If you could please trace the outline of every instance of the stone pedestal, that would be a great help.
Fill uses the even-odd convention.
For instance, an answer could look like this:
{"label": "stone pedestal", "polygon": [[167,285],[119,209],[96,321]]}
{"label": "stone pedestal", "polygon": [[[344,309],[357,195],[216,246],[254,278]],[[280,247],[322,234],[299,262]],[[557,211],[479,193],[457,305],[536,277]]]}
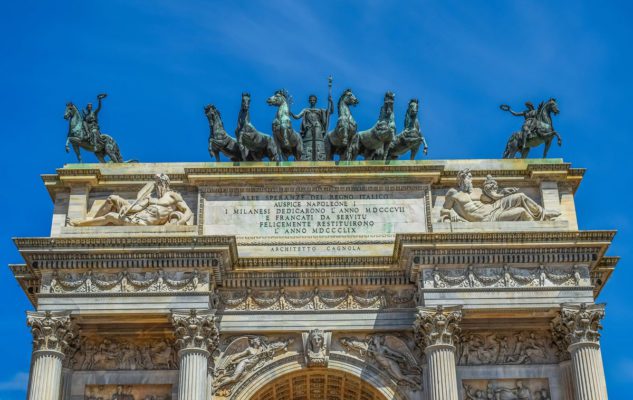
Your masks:
{"label": "stone pedestal", "polygon": [[172,312],[171,321],[174,326],[177,339],[176,343],[179,348],[180,366],[178,400],[207,400],[209,394],[208,369],[208,358],[218,345],[219,339],[219,332],[215,324],[215,316],[210,310],[197,310],[193,309],[187,312]]}
{"label": "stone pedestal", "polygon": [[434,308],[427,308],[419,307],[414,326],[417,341],[424,350],[427,358],[428,374],[428,400],[458,400],[458,391],[456,375],[455,344],[456,335],[460,332],[458,325],[462,315],[460,307],[444,308],[440,306]]}
{"label": "stone pedestal", "polygon": [[28,398],[30,400],[59,400],[61,395],[61,387],[63,364],[65,353],[69,347],[69,343],[75,336],[75,329],[69,313],[35,312],[28,312],[27,317],[27,323],[31,328],[34,349]]}

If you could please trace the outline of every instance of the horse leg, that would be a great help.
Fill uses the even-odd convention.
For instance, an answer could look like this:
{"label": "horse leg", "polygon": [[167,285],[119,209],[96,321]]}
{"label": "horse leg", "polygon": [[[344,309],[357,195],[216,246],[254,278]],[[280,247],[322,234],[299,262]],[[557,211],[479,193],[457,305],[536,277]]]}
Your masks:
{"label": "horse leg", "polygon": [[[297,136],[299,135],[295,136],[297,143],[294,152],[295,161],[302,161],[303,159],[304,148],[303,147],[303,142],[299,136]],[[317,155],[313,155],[314,158]]]}
{"label": "horse leg", "polygon": [[[419,145],[412,147],[410,151],[410,160],[415,160],[416,155],[419,150],[420,145]],[[398,158],[396,157],[395,157],[396,159]]]}
{"label": "horse leg", "polygon": [[105,156],[104,152],[100,151],[101,152],[96,152],[94,153],[95,155],[98,159],[100,163],[106,163]]}
{"label": "horse leg", "polygon": [[528,155],[530,150],[530,147],[525,146],[527,147],[521,150],[521,158],[523,159],[527,158]]}
{"label": "horse leg", "polygon": [[549,149],[550,148],[553,137],[552,137],[546,141],[544,145],[544,149],[543,158],[547,158],[547,156]]}
{"label": "horse leg", "polygon": [[331,144],[329,136],[326,136],[324,140],[324,147],[326,158],[326,160],[331,161],[332,159],[332,144]]}
{"label": "horse leg", "polygon": [[73,149],[75,153],[79,163],[82,163],[81,152],[80,154],[80,149],[79,145],[75,142],[72,142]]}

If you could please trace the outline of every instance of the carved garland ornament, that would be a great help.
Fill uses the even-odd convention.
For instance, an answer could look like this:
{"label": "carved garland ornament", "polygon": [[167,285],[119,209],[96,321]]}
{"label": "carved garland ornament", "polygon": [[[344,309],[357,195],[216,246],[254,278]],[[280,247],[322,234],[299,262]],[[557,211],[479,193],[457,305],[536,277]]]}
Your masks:
{"label": "carved garland ornament", "polygon": [[216,290],[212,295],[212,308],[217,308],[223,305],[226,310],[244,311],[265,310],[281,311],[298,310],[313,310],[340,309],[345,310],[368,309],[407,308],[414,306],[414,298],[415,292],[412,288],[398,291],[391,291],[383,287],[374,289],[354,289],[350,287],[345,289],[323,289],[315,288],[311,290],[288,290],[284,288],[277,290],[266,290],[256,291],[251,289],[237,290]]}
{"label": "carved garland ornament", "polygon": [[81,293],[146,293],[169,292],[191,292],[208,290],[209,284],[209,278],[208,273],[201,273],[196,270],[189,272],[171,272],[161,270],[154,272],[130,272],[126,271],[115,273],[94,273],[90,271],[86,273],[69,273],[61,275],[55,272],[51,275],[49,284],[43,286],[52,294]]}
{"label": "carved garland ornament", "polygon": [[548,268],[542,265],[535,268],[519,268],[506,266],[502,267],[477,267],[469,266],[465,268],[442,270],[436,266],[431,270],[424,270],[424,288],[468,288],[523,287],[561,287],[585,285],[589,286],[588,273],[586,267],[575,266],[568,268]]}

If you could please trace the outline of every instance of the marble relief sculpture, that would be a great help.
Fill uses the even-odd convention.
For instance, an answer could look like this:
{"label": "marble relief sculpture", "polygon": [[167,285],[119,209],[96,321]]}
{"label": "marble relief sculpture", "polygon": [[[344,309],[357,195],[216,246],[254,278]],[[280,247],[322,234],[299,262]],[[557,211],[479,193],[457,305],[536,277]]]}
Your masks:
{"label": "marble relief sculpture", "polygon": [[463,169],[457,173],[457,188],[450,189],[446,195],[444,204],[440,213],[440,222],[448,221],[457,222],[482,222],[505,221],[544,221],[553,220],[561,215],[559,211],[545,209],[523,193],[518,192],[518,188],[508,188],[500,189],[496,181],[488,174],[479,200],[473,194],[472,176],[469,169]]}
{"label": "marble relief sculpture", "polygon": [[[181,194],[171,189],[169,177],[164,174],[156,174],[154,183],[148,183],[138,192],[136,200],[131,203],[117,195],[110,195],[93,217],[82,220],[69,220],[69,226],[97,226],[114,225],[139,226],[162,225],[193,225],[193,213],[184,200]],[[156,198],[150,195],[155,192]]]}
{"label": "marble relief sculpture", "polygon": [[370,336],[365,340],[354,337],[346,337],[339,339],[342,346],[352,352],[358,353],[362,357],[366,357],[374,361],[376,367],[385,372],[400,384],[408,386],[416,390],[420,388],[421,384],[419,378],[421,375],[421,369],[416,358],[403,340],[393,335],[387,335],[378,334]]}
{"label": "marble relief sculpture", "polygon": [[542,331],[467,331],[462,334],[458,346],[458,365],[501,365],[524,364],[552,364],[558,362],[557,349],[553,342],[552,337]]}
{"label": "marble relief sculpture", "polygon": [[478,381],[474,382],[470,381],[464,381],[463,385],[464,393],[464,400],[487,400],[491,399],[500,400],[551,400],[548,388],[541,387],[544,385],[539,378],[533,382],[529,380],[513,380],[513,382],[506,382],[509,380],[498,380]]}
{"label": "marble relief sculpture", "polygon": [[288,347],[294,340],[288,339],[269,342],[263,337],[259,336],[243,336],[232,341],[226,348],[216,366],[214,373],[214,381],[213,386],[215,391],[222,390],[223,395],[229,395],[231,390],[230,386],[236,383],[246,374],[258,368],[268,361],[269,361],[278,353],[286,351]]}
{"label": "marble relief sculpture", "polygon": [[331,338],[331,332],[324,332],[320,329],[317,328],[302,334],[305,360],[307,366],[312,367],[314,366],[319,367],[327,367],[329,359],[329,349]]}

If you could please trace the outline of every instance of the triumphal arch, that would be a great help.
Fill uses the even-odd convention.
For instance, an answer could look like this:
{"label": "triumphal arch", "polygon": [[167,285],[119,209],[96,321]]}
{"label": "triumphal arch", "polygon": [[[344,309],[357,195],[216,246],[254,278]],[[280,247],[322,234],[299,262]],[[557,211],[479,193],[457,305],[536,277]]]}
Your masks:
{"label": "triumphal arch", "polygon": [[246,400],[527,399],[607,399],[599,339],[604,307],[594,302],[614,268],[618,258],[605,255],[615,232],[580,230],[574,202],[584,171],[558,159],[499,160],[194,163],[69,164],[42,178],[54,205],[49,236],[14,239],[25,263],[10,266],[35,310],[26,317],[34,338],[29,399],[201,400],[206,399]]}

